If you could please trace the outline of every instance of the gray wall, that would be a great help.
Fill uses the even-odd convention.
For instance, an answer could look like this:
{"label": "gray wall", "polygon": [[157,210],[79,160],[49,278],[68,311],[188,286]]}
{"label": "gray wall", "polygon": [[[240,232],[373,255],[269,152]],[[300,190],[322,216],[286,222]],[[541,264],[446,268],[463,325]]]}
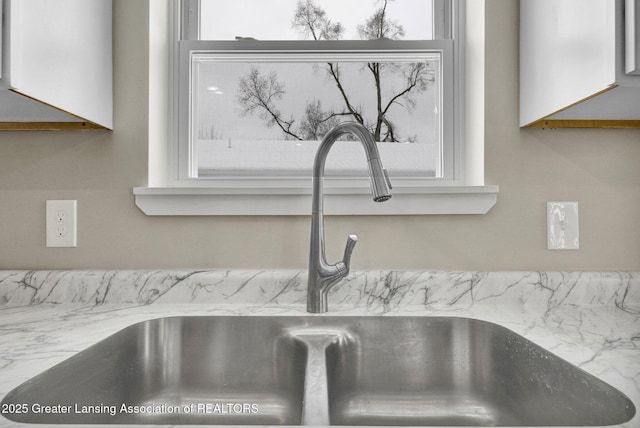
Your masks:
{"label": "gray wall", "polygon": [[[640,130],[520,130],[518,124],[518,2],[514,0],[487,0],[485,155],[485,182],[501,186],[497,205],[485,216],[330,217],[326,222],[329,259],[339,258],[347,233],[356,232],[361,237],[353,259],[354,269],[534,270],[640,270]],[[131,188],[147,184],[148,56],[147,0],[114,0],[115,104],[115,130],[111,132],[0,132],[0,269],[99,268],[104,269],[157,268],[304,268],[307,262],[309,217],[147,217],[135,207]],[[546,250],[546,201],[575,200],[580,202],[580,250],[561,252]],[[73,249],[45,249],[44,208],[46,199],[78,199],[78,247]]]}

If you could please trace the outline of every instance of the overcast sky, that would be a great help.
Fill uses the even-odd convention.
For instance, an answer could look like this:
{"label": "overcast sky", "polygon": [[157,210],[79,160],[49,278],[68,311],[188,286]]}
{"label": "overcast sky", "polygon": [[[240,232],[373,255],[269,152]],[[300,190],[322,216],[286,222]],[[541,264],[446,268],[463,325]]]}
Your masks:
{"label": "overcast sky", "polygon": [[[298,39],[299,35],[291,27],[291,22],[298,0],[202,0],[201,22],[201,38],[209,40],[233,40],[235,36],[252,37],[261,40]],[[387,10],[389,16],[404,27],[406,40],[422,40],[431,38],[432,0],[394,0],[389,3]],[[345,27],[345,39],[357,39],[357,26],[363,24],[381,4],[378,0],[316,0],[315,3],[324,9],[332,22],[341,22]]]}

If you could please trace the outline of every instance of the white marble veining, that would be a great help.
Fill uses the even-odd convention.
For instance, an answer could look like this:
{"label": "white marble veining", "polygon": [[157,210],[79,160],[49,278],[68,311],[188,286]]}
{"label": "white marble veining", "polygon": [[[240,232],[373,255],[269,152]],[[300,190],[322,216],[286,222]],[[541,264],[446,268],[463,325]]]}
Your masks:
{"label": "white marble veining", "polygon": [[[495,301],[524,308],[549,309],[559,305],[602,306],[615,306],[631,312],[640,312],[640,272],[459,272],[424,271],[420,272],[390,271],[362,271],[353,273],[330,291],[330,302],[375,308],[384,312],[404,305],[419,305],[436,308],[455,306],[469,307],[479,302]],[[0,304],[17,306],[50,303],[79,303],[95,305],[118,303],[150,304],[154,303],[261,304],[300,304],[306,301],[307,271],[265,271],[213,270],[209,271],[0,271]]]}
{"label": "white marble veining", "polygon": [[[329,294],[330,315],[411,316],[464,316],[498,323],[526,337],[615,387],[630,397],[640,412],[640,273],[618,272],[547,273],[539,272],[354,272]],[[22,382],[123,328],[136,322],[159,317],[185,315],[305,315],[306,272],[300,271],[0,271],[0,397]],[[626,428],[640,428],[640,415],[636,415],[632,420],[619,426]],[[0,417],[0,427],[25,426]]]}

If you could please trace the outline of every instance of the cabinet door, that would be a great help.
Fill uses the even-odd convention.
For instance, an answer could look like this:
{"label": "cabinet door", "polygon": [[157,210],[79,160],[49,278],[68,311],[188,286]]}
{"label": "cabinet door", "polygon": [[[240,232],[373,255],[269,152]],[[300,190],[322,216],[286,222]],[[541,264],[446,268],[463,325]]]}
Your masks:
{"label": "cabinet door", "polygon": [[631,74],[640,75],[640,2],[637,0],[626,0],[625,9],[625,58],[626,62],[625,67],[626,74]]}
{"label": "cabinet door", "polygon": [[4,13],[3,0],[0,0],[0,88],[2,87],[3,61],[3,51],[4,53],[3,44],[3,37],[4,29],[3,31]]}
{"label": "cabinet door", "polygon": [[[67,114],[70,122],[86,122],[95,127],[112,128],[113,105],[112,84],[112,0],[5,0],[8,4],[9,29],[8,34],[8,81],[11,91]],[[37,117],[25,120],[39,121]]]}
{"label": "cabinet door", "polygon": [[[640,128],[640,76],[625,73],[625,0],[520,0],[520,126],[525,127],[623,127]],[[639,0],[631,0],[636,8]],[[630,17],[628,9],[626,18]]]}
{"label": "cabinet door", "polygon": [[527,125],[577,102],[605,90],[615,83],[615,2],[610,0],[520,0],[521,62],[521,126]]}

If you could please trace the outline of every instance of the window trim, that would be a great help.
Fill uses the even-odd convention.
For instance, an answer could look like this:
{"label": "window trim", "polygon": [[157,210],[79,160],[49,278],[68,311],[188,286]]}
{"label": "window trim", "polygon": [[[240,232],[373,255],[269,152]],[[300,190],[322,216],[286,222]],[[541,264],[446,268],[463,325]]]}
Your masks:
{"label": "window trim", "polygon": [[[255,184],[255,180],[226,182],[219,182],[216,187],[140,187],[133,189],[136,196],[136,204],[146,215],[171,216],[197,216],[201,215],[224,216],[268,216],[272,215],[285,216],[311,215],[311,187],[304,183],[272,179],[258,188]],[[325,178],[324,195],[324,215],[435,215],[458,214],[486,214],[495,204],[497,200],[498,186],[428,185],[414,181],[404,182],[394,179],[393,198],[382,204],[374,203],[371,197],[369,183],[351,181],[347,183]]]}
{"label": "window trim", "polygon": [[[150,187],[134,187],[136,205],[148,215],[301,215],[310,213],[311,180],[268,178],[250,179],[216,180],[215,186],[208,180],[182,182],[176,179],[176,172],[171,161],[177,155],[175,143],[178,136],[178,114],[168,114],[166,138],[169,142],[165,150],[155,142],[165,139],[158,136],[157,122],[161,115],[150,101]],[[485,214],[497,201],[498,186],[484,186],[482,175],[472,172],[473,177],[465,177],[468,167],[465,162],[467,156],[466,149],[462,143],[455,151],[455,180],[439,180],[415,178],[393,179],[394,189],[393,203],[375,204],[370,200],[368,180],[355,178],[346,180],[328,178],[325,192],[326,214],[382,215],[425,214]],[[184,13],[180,0],[167,0],[169,11],[158,13],[165,21],[169,30],[161,44],[167,50],[156,58],[153,54],[159,50],[150,45],[150,62],[157,64],[163,58],[175,56],[178,52],[177,36],[180,31],[178,20],[173,17]],[[457,83],[454,97],[458,108],[453,128],[458,142],[464,141],[465,121],[464,84],[466,80],[463,73],[465,54],[459,43],[455,49],[455,79]],[[165,97],[167,110],[176,109],[178,85],[177,77],[179,61],[169,61],[169,75],[161,74],[160,78],[154,79],[153,67],[150,67],[150,85],[156,84],[150,91],[158,88],[157,84],[163,78],[170,89]],[[463,7],[456,7],[459,25],[454,28],[456,40],[464,39],[464,29],[467,24]],[[185,0],[187,9],[198,4],[200,0]],[[482,164],[473,167],[482,172]],[[157,30],[160,26],[156,23],[151,27]],[[436,4],[443,5],[442,0],[436,0]],[[466,0],[452,0],[463,4]],[[477,111],[479,105],[477,101],[474,105]],[[150,43],[154,42],[155,37],[150,37]],[[161,162],[165,165],[163,173]]]}
{"label": "window trim", "polygon": [[[180,42],[180,94],[193,93],[191,58],[203,55],[211,55],[230,60],[235,57],[239,59],[254,59],[258,61],[279,61],[289,57],[294,57],[298,60],[313,60],[325,63],[342,56],[347,60],[353,60],[360,56],[379,55],[380,61],[405,59],[435,53],[440,54],[441,62],[441,76],[452,75],[454,69],[452,55],[445,55],[445,52],[452,52],[452,40],[398,42],[389,40],[387,41],[289,41],[285,42],[231,41],[184,41]],[[191,179],[198,167],[189,151],[193,149],[192,132],[192,98],[183,96],[179,98],[179,132],[174,151],[179,157],[174,165],[174,175],[176,182],[182,185],[196,185],[203,180],[208,180],[213,187],[219,178]],[[445,176],[435,178],[429,176],[429,180],[444,181],[455,180],[454,157],[458,149],[454,136],[454,91],[452,78],[445,78],[442,87],[443,108],[441,130],[443,135],[442,148],[443,153],[436,171],[445,171]],[[244,178],[255,178],[260,180],[273,176],[268,174],[251,174]]]}

